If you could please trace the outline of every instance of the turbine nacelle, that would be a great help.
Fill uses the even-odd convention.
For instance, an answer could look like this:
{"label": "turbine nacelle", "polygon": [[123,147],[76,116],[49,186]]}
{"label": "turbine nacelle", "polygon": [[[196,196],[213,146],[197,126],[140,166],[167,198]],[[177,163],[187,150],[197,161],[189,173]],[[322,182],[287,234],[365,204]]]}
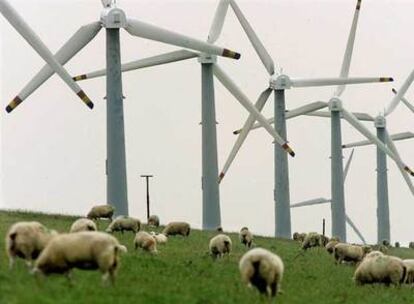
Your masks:
{"label": "turbine nacelle", "polygon": [[127,26],[127,19],[125,14],[124,11],[118,8],[111,6],[107,7],[109,8],[105,8],[101,14],[101,16],[100,20],[104,28],[123,28]]}
{"label": "turbine nacelle", "polygon": [[332,97],[329,102],[329,107],[330,111],[342,111],[342,100],[340,98],[336,97]]}
{"label": "turbine nacelle", "polygon": [[201,53],[198,58],[198,62],[202,64],[213,64],[217,62],[217,57],[218,56],[205,53]]}
{"label": "turbine nacelle", "polygon": [[104,8],[108,8],[114,5],[116,1],[114,0],[101,0],[102,4]]}
{"label": "turbine nacelle", "polygon": [[272,75],[270,79],[270,88],[276,90],[282,90],[289,89],[292,87],[292,83],[290,77],[284,74],[279,74],[281,75]]}
{"label": "turbine nacelle", "polygon": [[385,128],[386,126],[386,120],[385,116],[381,115],[378,115],[375,119],[374,123],[376,128]]}

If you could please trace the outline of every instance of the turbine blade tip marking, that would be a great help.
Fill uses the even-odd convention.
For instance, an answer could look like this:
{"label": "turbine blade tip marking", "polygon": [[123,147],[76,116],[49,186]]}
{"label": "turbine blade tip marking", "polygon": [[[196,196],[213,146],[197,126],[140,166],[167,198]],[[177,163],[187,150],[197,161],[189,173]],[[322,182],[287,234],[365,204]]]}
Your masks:
{"label": "turbine blade tip marking", "polygon": [[404,169],[406,171],[412,176],[414,176],[414,172],[407,166],[405,166]]}
{"label": "turbine blade tip marking", "polygon": [[380,82],[392,82],[395,80],[391,77],[381,77],[380,80]]}
{"label": "turbine blade tip marking", "polygon": [[226,57],[234,59],[238,59],[236,60],[240,59],[241,55],[241,54],[227,49],[223,49],[222,57]]}
{"label": "turbine blade tip marking", "polygon": [[74,82],[75,81],[79,81],[87,79],[87,75],[85,74],[81,75],[80,75],[73,77]]}
{"label": "turbine blade tip marking", "polygon": [[85,94],[83,90],[82,90],[77,93],[77,94],[86,105],[91,109],[93,109],[94,105],[87,95]]}
{"label": "turbine blade tip marking", "polygon": [[356,10],[360,10],[362,0],[358,0],[356,8]]}
{"label": "turbine blade tip marking", "polygon": [[238,135],[240,132],[240,130],[235,130],[237,131],[233,131],[234,136],[235,135]]}
{"label": "turbine blade tip marking", "polygon": [[283,148],[283,149],[293,157],[295,156],[295,153],[287,143],[286,143],[282,146]]}
{"label": "turbine blade tip marking", "polygon": [[18,96],[16,96],[9,104],[6,108],[7,113],[9,113],[15,109],[22,101],[22,99]]}
{"label": "turbine blade tip marking", "polygon": [[395,94],[397,94],[397,92],[395,88],[392,88],[392,92]]}
{"label": "turbine blade tip marking", "polygon": [[221,172],[219,176],[218,183],[220,184],[223,179],[225,175],[224,172]]}

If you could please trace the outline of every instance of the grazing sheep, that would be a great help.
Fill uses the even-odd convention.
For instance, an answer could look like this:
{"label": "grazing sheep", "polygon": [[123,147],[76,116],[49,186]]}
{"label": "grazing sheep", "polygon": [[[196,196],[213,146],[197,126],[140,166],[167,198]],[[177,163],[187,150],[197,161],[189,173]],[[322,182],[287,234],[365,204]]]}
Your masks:
{"label": "grazing sheep", "polygon": [[395,248],[400,248],[400,243],[399,242],[395,242]]}
{"label": "grazing sheep", "polygon": [[88,212],[87,217],[89,219],[96,220],[102,218],[107,218],[111,221],[112,221],[112,217],[114,213],[115,210],[113,206],[109,205],[98,205],[100,206],[95,206]]}
{"label": "grazing sheep", "polygon": [[306,250],[313,247],[323,247],[328,243],[329,239],[325,236],[322,235],[315,232],[311,232],[307,234],[302,244],[302,249],[305,250]]}
{"label": "grazing sheep", "polygon": [[284,267],[283,263],[279,256],[263,248],[256,248],[250,250],[243,255],[239,263],[239,267],[242,279],[242,281],[250,286],[254,286],[258,289],[260,293],[267,293],[268,296],[275,297],[280,289],[280,285],[283,277]]}
{"label": "grazing sheep", "polygon": [[329,241],[327,245],[326,244],[325,248],[329,254],[332,254],[334,251],[334,247],[340,242],[336,240],[332,240],[330,241]]}
{"label": "grazing sheep", "polygon": [[414,282],[414,259],[404,259],[403,262],[406,268],[406,274],[405,278],[404,283],[409,284],[413,284]]}
{"label": "grazing sheep", "polygon": [[45,226],[38,222],[33,221],[31,222],[17,222],[10,227],[6,235],[5,243],[6,250],[9,260],[9,266],[12,270],[16,257],[22,258],[26,260],[26,264],[30,267],[32,265],[32,261],[36,259],[47,244],[57,233],[54,231],[49,232]]}
{"label": "grazing sheep", "polygon": [[400,283],[404,282],[407,268],[406,267],[401,259],[393,256],[381,255],[377,255],[369,258],[365,258],[359,265],[356,270],[354,275],[354,279],[357,284],[361,285],[365,284],[380,283],[399,285]]}
{"label": "grazing sheep", "polygon": [[387,246],[385,247],[390,247],[390,243],[387,239],[383,239],[385,240],[382,240],[382,245]]}
{"label": "grazing sheep", "polygon": [[209,245],[209,249],[210,253],[214,260],[215,259],[219,257],[219,258],[224,256],[225,253],[230,254],[232,247],[232,242],[229,236],[222,234],[218,234],[210,240]]}
{"label": "grazing sheep", "polygon": [[151,236],[155,239],[157,244],[166,244],[168,240],[168,237],[165,235],[161,233],[156,233],[152,231],[151,234]]}
{"label": "grazing sheep", "polygon": [[409,248],[414,249],[414,242],[410,242],[409,244]]}
{"label": "grazing sheep", "polygon": [[156,239],[147,232],[143,231],[141,231],[136,234],[134,241],[135,249],[141,248],[145,251],[149,252],[153,254],[157,254],[156,241]]}
{"label": "grazing sheep", "polygon": [[220,226],[216,228],[216,231],[220,233],[222,233],[224,231],[222,227]]}
{"label": "grazing sheep", "polygon": [[365,255],[371,251],[371,247],[367,246],[351,245],[352,244],[342,243],[338,243],[334,248],[334,256],[337,264],[343,263],[342,262],[342,261],[358,263],[359,262],[363,259]]}
{"label": "grazing sheep", "polygon": [[253,234],[249,231],[247,227],[243,227],[240,231],[239,236],[240,242],[249,248],[252,246],[253,240]]}
{"label": "grazing sheep", "polygon": [[374,250],[376,250],[386,254],[388,251],[388,247],[382,244],[375,244],[377,245],[373,245],[372,248]]}
{"label": "grazing sheep", "polygon": [[40,255],[35,264],[34,273],[40,273],[46,275],[54,273],[63,274],[69,276],[72,268],[77,268],[87,270],[92,270],[99,269],[103,274],[102,278],[104,282],[109,278],[114,283],[116,273],[119,266],[119,253],[127,251],[126,247],[119,244],[118,240],[112,236],[102,232],[91,231],[82,232],[58,235],[52,239]]}
{"label": "grazing sheep", "polygon": [[98,230],[96,225],[92,220],[85,218],[81,218],[79,219],[78,219],[72,224],[69,232],[72,233],[84,231],[96,231]]}
{"label": "grazing sheep", "polygon": [[384,256],[384,253],[380,251],[374,250],[370,252],[365,255],[364,259],[372,258],[375,257],[380,256]]}
{"label": "grazing sheep", "polygon": [[306,233],[301,233],[295,232],[293,235],[293,240],[301,242],[303,242],[306,236]]}
{"label": "grazing sheep", "polygon": [[159,227],[160,223],[159,217],[156,215],[151,215],[148,219],[148,225],[150,226]]}
{"label": "grazing sheep", "polygon": [[139,219],[129,217],[125,216],[118,216],[115,220],[111,222],[109,226],[107,227],[106,232],[111,233],[115,231],[121,231],[122,233],[125,231],[132,231],[133,233],[137,233],[140,229],[141,224]]}
{"label": "grazing sheep", "polygon": [[170,222],[164,229],[162,232],[164,235],[168,236],[173,235],[177,235],[188,236],[190,233],[190,226],[188,223],[184,222]]}

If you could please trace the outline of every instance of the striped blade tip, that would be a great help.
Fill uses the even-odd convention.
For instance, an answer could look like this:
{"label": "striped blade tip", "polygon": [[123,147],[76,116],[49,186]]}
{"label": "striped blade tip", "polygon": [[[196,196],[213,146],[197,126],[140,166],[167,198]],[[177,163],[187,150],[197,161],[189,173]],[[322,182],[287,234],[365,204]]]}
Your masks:
{"label": "striped blade tip", "polygon": [[79,81],[87,79],[87,75],[85,74],[77,76],[76,76],[72,78],[74,81]]}
{"label": "striped blade tip", "polygon": [[295,152],[291,149],[289,145],[287,143],[282,146],[284,150],[288,153],[293,157],[295,156]]}
{"label": "striped blade tip", "polygon": [[241,54],[227,49],[223,49],[222,57],[226,57],[234,59],[240,59],[241,55]]}
{"label": "striped blade tip", "polygon": [[358,11],[360,9],[362,0],[358,0],[356,8]]}
{"label": "striped blade tip", "polygon": [[404,169],[406,171],[412,176],[414,176],[414,172],[407,166],[405,166]]}
{"label": "striped blade tip", "polygon": [[223,179],[225,175],[222,171],[219,176],[218,183],[222,183],[221,182]]}
{"label": "striped blade tip", "polygon": [[16,96],[9,104],[6,108],[6,112],[9,113],[15,109],[22,101],[22,99],[18,96]]}
{"label": "striped blade tip", "polygon": [[392,92],[395,94],[397,94],[397,90],[396,92],[395,88],[392,88]]}
{"label": "striped blade tip", "polygon": [[380,80],[380,82],[392,82],[395,80],[391,77],[381,77]]}
{"label": "striped blade tip", "polygon": [[237,131],[233,131],[234,136],[235,135],[237,135],[242,131],[240,130],[235,130]]}
{"label": "striped blade tip", "polygon": [[77,93],[77,94],[86,105],[91,109],[93,109],[94,105],[87,95],[85,94],[83,90],[82,90]]}
{"label": "striped blade tip", "polygon": [[342,148],[346,148],[347,147],[344,143],[344,145],[342,145]]}

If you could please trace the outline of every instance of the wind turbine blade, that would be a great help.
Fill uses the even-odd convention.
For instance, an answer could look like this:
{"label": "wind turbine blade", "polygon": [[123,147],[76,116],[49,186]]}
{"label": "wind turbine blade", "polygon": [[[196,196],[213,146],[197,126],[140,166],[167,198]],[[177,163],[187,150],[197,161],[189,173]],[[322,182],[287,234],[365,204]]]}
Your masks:
{"label": "wind turbine blade", "polygon": [[[301,115],[305,115],[310,112],[311,112],[327,107],[328,105],[326,102],[318,101],[317,102],[311,103],[307,105],[299,107],[295,109],[287,111],[285,116],[287,120]],[[261,127],[261,125],[257,123],[256,123],[252,126],[251,130],[256,129]],[[236,135],[238,134],[243,130],[241,129],[237,130],[232,133]],[[274,121],[274,118],[271,118],[267,120],[271,125]]]}
{"label": "wind turbine blade", "polygon": [[292,156],[296,155],[295,154],[288,144],[287,141],[282,138],[267,121],[265,117],[259,112],[239,88],[226,74],[216,63],[213,69],[214,74],[218,79],[229,91],[249,113],[254,115],[256,120],[258,120],[262,125],[273,137],[278,144],[281,145],[284,150]]}
{"label": "wind turbine blade", "polygon": [[[414,137],[414,133],[410,132],[401,132],[403,133],[399,133],[391,135],[390,135],[392,140],[395,141],[403,140],[407,139],[412,138]],[[372,145],[373,143],[368,140],[362,140],[364,141],[360,141],[342,145],[342,148],[349,148],[363,146]]]}
{"label": "wind turbine blade", "polygon": [[352,161],[354,153],[354,149],[353,149],[346,164],[344,172],[344,183],[345,181],[347,176],[350,168],[350,165]]}
{"label": "wind turbine blade", "polygon": [[220,0],[219,4],[216,10],[212,25],[209,33],[207,42],[212,44],[216,42],[220,35],[223,27],[229,4],[229,0]]}
{"label": "wind turbine blade", "polygon": [[346,216],[346,221],[351,227],[364,244],[366,244],[366,241],[362,234],[353,222],[348,216],[347,214]]}
{"label": "wind turbine blade", "polygon": [[[368,114],[364,113],[356,112],[351,113],[359,120],[362,121],[374,121],[374,118]],[[327,111],[318,111],[310,113],[304,115],[309,116],[313,116],[329,118],[331,117],[331,112]],[[341,117],[342,118],[343,118],[342,114]]]}
{"label": "wind turbine blade", "polygon": [[398,151],[394,144],[393,140],[392,139],[388,133],[386,129],[385,131],[386,137],[387,146],[388,145],[390,149],[395,155],[398,160],[397,165],[398,168],[407,184],[412,194],[414,195],[414,187],[412,182],[411,179],[403,166],[400,165],[403,164],[403,163]]}
{"label": "wind turbine blade", "polygon": [[[57,61],[62,65],[66,64],[73,57],[91,41],[98,33],[102,27],[100,22],[96,22],[83,26],[64,44],[54,56]],[[49,65],[45,65],[34,77],[10,103],[6,108],[6,111],[9,112],[13,111],[17,106],[27,98],[36,90],[56,72],[52,69]]]}
{"label": "wind turbine blade", "polygon": [[401,87],[398,91],[398,92],[394,97],[388,106],[385,111],[385,116],[386,116],[393,112],[397,106],[401,99],[405,94],[414,80],[414,69],[407,78]]}
{"label": "wind turbine blade", "polygon": [[[121,69],[122,72],[126,72],[134,70],[166,64],[189,59],[194,58],[199,56],[200,54],[185,50],[179,50],[147,58],[133,61],[125,64],[122,64]],[[106,74],[106,69],[103,69],[85,74],[84,74],[73,77],[74,80],[77,81],[105,76]]]}
{"label": "wind turbine blade", "polygon": [[273,75],[275,72],[274,67],[274,63],[272,59],[262,43],[245,17],[239,7],[234,0],[230,0],[230,4],[246,34],[251,43],[262,62],[270,75]]}
{"label": "wind turbine blade", "polygon": [[342,110],[343,116],[351,125],[372,142],[376,144],[379,149],[380,149],[394,160],[397,164],[398,165],[403,167],[405,171],[409,173],[414,176],[414,172],[407,166],[401,162],[391,150],[386,146],[384,144],[381,140],[367,129],[363,124],[359,122],[357,118],[351,113],[342,107]]}
{"label": "wind turbine blade", "polygon": [[[405,97],[401,97],[401,101],[414,113],[414,107]],[[397,94],[397,91],[393,88],[392,90],[394,94]]]}
{"label": "wind turbine blade", "polygon": [[[91,101],[81,88],[74,82],[68,73],[57,60],[56,60],[51,52],[17,12],[6,0],[0,0],[0,11],[2,14],[15,29],[32,47],[49,65],[78,96],[89,108],[93,109],[93,104]],[[10,111],[20,103],[21,103],[20,99],[16,99],[7,107]]]}
{"label": "wind turbine blade", "polygon": [[[355,38],[358,21],[361,3],[361,0],[357,0],[357,4],[354,15],[350,32],[348,38],[346,49],[344,55],[343,61],[340,73],[340,77],[348,77],[352,56]],[[344,86],[343,84],[338,86],[334,94],[336,96],[340,96],[343,92],[345,89],[345,84]]]}
{"label": "wind turbine blade", "polygon": [[[241,132],[236,141],[229,155],[221,172],[219,176],[219,183],[221,182],[228,170],[248,135],[250,131],[252,126],[256,120],[254,115],[250,114],[243,127]],[[272,91],[270,87],[261,93],[255,105],[256,109],[261,112]]]}
{"label": "wind turbine blade", "polygon": [[307,87],[328,86],[336,85],[355,84],[373,83],[382,82],[392,82],[394,78],[388,77],[358,77],[354,78],[326,78],[304,79],[291,79],[291,87]]}
{"label": "wind turbine blade", "polygon": [[307,206],[322,204],[329,203],[332,201],[330,199],[322,198],[316,198],[318,199],[314,199],[301,202],[292,204],[291,203],[290,208],[304,207]]}
{"label": "wind turbine blade", "polygon": [[143,38],[157,41],[169,44],[191,49],[195,50],[212,55],[216,55],[236,59],[240,59],[240,54],[202,41],[197,39],[193,38],[180,34],[164,29],[136,20],[128,19],[126,29],[131,35]]}

